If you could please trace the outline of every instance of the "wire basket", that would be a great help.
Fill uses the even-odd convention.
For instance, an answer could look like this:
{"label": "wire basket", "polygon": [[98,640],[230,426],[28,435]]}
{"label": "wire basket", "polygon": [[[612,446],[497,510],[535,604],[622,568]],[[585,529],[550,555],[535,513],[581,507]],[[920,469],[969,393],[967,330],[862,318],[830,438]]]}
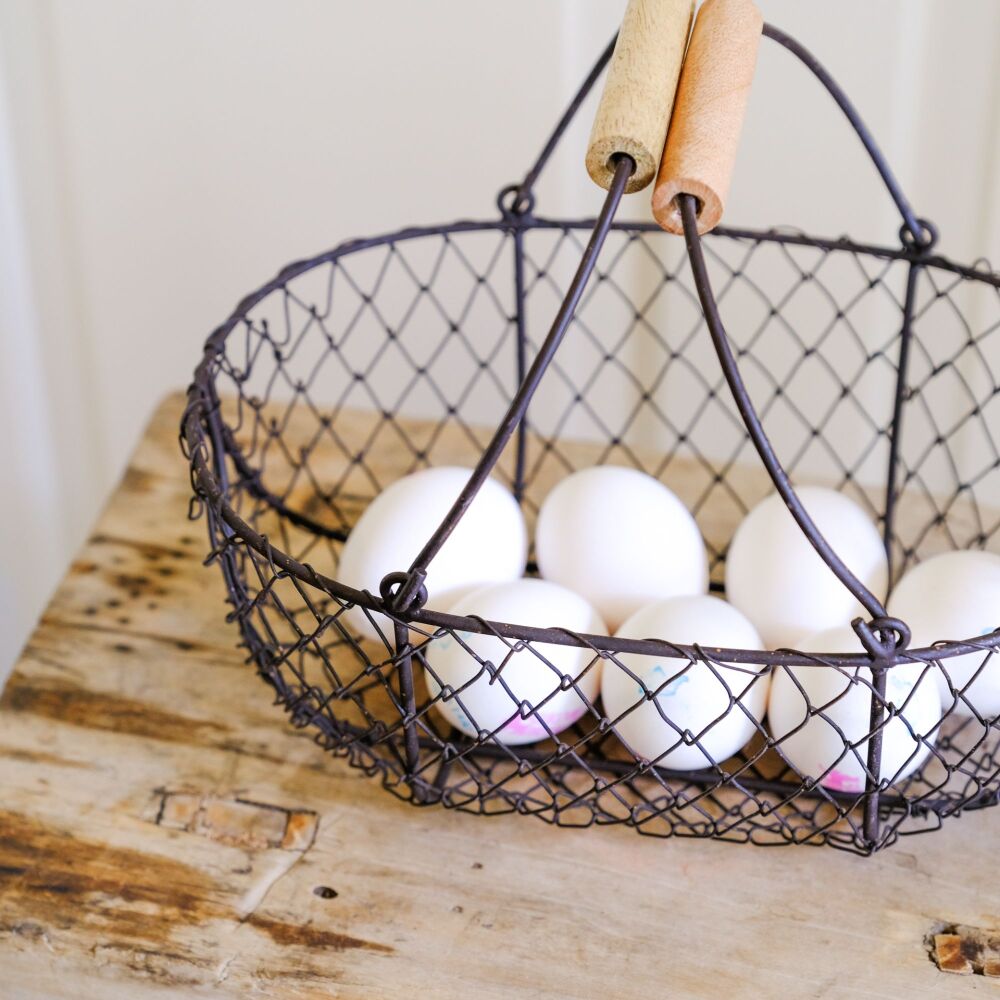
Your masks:
{"label": "wire basket", "polygon": [[[634,163],[622,156],[599,218],[568,221],[536,215],[532,188],[559,139],[613,52],[606,49],[523,182],[500,192],[498,218],[406,230],[348,243],[288,267],[243,301],[207,340],[180,431],[196,494],[191,514],[207,518],[211,561],[220,568],[247,656],[296,725],[406,800],[485,814],[519,812],[565,826],[624,824],[650,835],[710,837],[763,844],[812,843],[869,853],[963,811],[995,804],[1000,793],[997,719],[982,716],[955,684],[932,730],[912,735],[930,749],[921,767],[895,783],[880,772],[881,732],[902,710],[892,699],[892,672],[907,664],[947,677],[950,658],[975,652],[993,671],[997,633],[909,650],[910,623],[895,621],[839,560],[805,513],[786,477],[825,481],[861,503],[881,527],[894,576],[931,553],[996,545],[1000,452],[994,438],[1000,359],[1000,277],[984,266],[963,267],[933,253],[935,229],[914,214],[854,109],[826,71],[795,41],[767,25],[763,34],[795,54],[817,75],[852,122],[903,216],[899,245],[873,246],[779,230],[717,229],[702,241],[693,198],[681,198],[685,242],[650,224],[613,219]],[[361,510],[394,479],[434,464],[475,467],[465,493],[472,496],[489,473],[509,486],[531,522],[548,489],[573,469],[606,463],[631,466],[664,481],[689,505],[705,534],[716,591],[736,521],[776,486],[807,535],[869,613],[857,626],[867,655],[717,649],[673,643],[669,635],[639,641],[449,615],[423,607],[426,567],[463,511],[458,503],[415,562],[387,578],[376,595],[337,580],[338,554]],[[863,740],[844,738],[843,754],[864,767],[861,786],[838,790],[795,771],[763,721],[738,755],[691,771],[671,770],[632,752],[598,698],[584,695],[587,672],[622,668],[629,653],[654,654],[672,664],[675,677],[704,665],[726,686],[730,712],[742,712],[755,686],[792,667],[841,672],[870,697],[872,726]],[[447,725],[434,706],[463,692],[427,684],[436,645],[459,641],[510,699],[510,720],[535,720],[546,732],[534,744],[510,745],[487,728],[472,738]],[[514,655],[531,656],[552,675],[552,694],[572,687],[587,704],[581,719],[560,733],[549,730],[539,704],[521,702],[504,682],[504,664]],[[583,649],[581,670],[565,677],[550,661],[555,645]],[[503,644],[504,656],[480,660],[466,640],[486,633]],[[362,638],[344,615],[362,607],[381,639]],[[677,745],[700,746],[725,714],[695,734],[675,726]],[[657,697],[640,679],[635,709]],[[565,334],[573,350],[555,352]]]}

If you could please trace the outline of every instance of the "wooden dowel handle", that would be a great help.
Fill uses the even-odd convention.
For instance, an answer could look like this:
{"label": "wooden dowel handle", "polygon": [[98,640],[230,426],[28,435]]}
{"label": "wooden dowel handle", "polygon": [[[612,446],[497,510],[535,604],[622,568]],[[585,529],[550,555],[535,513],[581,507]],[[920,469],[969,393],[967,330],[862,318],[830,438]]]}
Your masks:
{"label": "wooden dowel handle", "polygon": [[652,182],[659,165],[690,29],[694,0],[629,0],[608,72],[602,97],[594,122],[586,157],[587,172],[597,184],[608,190],[614,173],[613,157],[617,154],[627,154],[636,162],[636,170],[626,188],[626,192],[638,191]]}
{"label": "wooden dowel handle", "polygon": [[699,200],[698,233],[710,232],[722,218],[754,73],[763,24],[762,15],[752,0],[706,0],[698,14],[679,82],[675,106],[652,199],[653,214],[659,224],[670,233],[684,233],[675,197],[681,193],[693,195]]}

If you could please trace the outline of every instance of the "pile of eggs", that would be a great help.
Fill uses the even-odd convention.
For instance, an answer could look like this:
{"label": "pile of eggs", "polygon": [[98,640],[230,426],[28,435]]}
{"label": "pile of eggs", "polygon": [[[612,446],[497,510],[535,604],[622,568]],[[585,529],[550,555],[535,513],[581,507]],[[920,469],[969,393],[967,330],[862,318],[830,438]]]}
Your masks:
{"label": "pile of eggs", "polygon": [[[727,551],[724,600],[709,594],[708,557],[697,523],[681,501],[661,482],[634,469],[600,465],[567,476],[548,495],[540,508],[534,540],[539,577],[525,577],[529,536],[519,504],[499,482],[488,479],[430,565],[426,581],[429,609],[526,627],[559,628],[569,633],[699,645],[701,659],[626,651],[604,661],[584,644],[520,643],[477,632],[444,633],[424,646],[425,678],[435,709],[450,726],[471,737],[511,745],[548,740],[589,714],[594,723],[606,716],[621,742],[637,759],[680,772],[716,767],[745,747],[765,723],[782,756],[801,776],[845,793],[864,790],[874,682],[870,670],[823,663],[772,668],[716,661],[713,649],[793,649],[820,654],[864,652],[850,622],[865,612],[809,543],[777,493],[764,498],[741,522]],[[945,715],[1000,715],[1000,665],[982,651],[943,660],[946,673],[924,662],[895,666],[887,672],[880,778],[891,782],[904,779],[926,760]],[[423,469],[392,484],[367,507],[344,545],[337,578],[350,586],[376,593],[385,574],[406,568],[446,515],[472,473],[463,467]],[[1000,621],[1000,556],[964,550],[928,559],[907,573],[894,589],[886,611],[914,628],[911,648],[993,632]],[[853,500],[827,488],[807,485],[796,491],[806,510],[841,560],[870,591],[882,598],[888,590],[888,569],[882,539],[868,515]],[[345,618],[361,636],[372,639],[392,633],[384,616],[352,606]]]}

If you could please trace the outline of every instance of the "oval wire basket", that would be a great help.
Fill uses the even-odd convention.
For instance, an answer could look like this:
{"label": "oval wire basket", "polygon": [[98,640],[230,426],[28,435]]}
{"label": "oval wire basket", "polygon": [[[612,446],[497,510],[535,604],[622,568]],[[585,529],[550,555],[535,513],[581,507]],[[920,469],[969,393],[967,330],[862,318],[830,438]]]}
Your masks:
{"label": "oval wire basket", "polygon": [[[835,98],[864,144],[904,219],[899,246],[879,247],[791,232],[718,228],[703,241],[697,234],[694,199],[681,197],[685,244],[651,224],[613,219],[634,163],[622,157],[598,219],[551,219],[535,214],[532,188],[560,138],[612,54],[614,41],[602,55],[523,182],[501,191],[499,219],[417,228],[350,242],[287,268],[243,301],[208,340],[190,390],[180,433],[196,494],[191,516],[203,514],[244,647],[295,725],[313,727],[317,741],[407,800],[482,813],[521,812],[567,827],[622,822],[646,834],[709,837],[765,844],[822,843],[866,854],[968,809],[995,804],[1000,794],[997,718],[984,718],[953,684],[935,729],[910,735],[930,749],[923,766],[899,781],[879,780],[882,729],[901,712],[885,693],[888,671],[907,662],[946,676],[949,658],[980,650],[983,670],[995,670],[996,633],[909,650],[909,630],[853,577],[809,519],[786,477],[825,481],[860,502],[881,527],[894,576],[927,555],[955,548],[983,548],[996,539],[1000,452],[990,432],[997,387],[1000,277],[984,266],[964,267],[933,253],[935,229],[915,216],[858,114],[828,73],[796,42],[767,24],[763,33],[800,58]],[[639,468],[669,485],[698,517],[710,553],[712,590],[720,590],[726,548],[738,519],[776,486],[811,541],[868,612],[855,626],[868,655],[713,649],[658,639],[625,639],[448,615],[423,607],[427,566],[462,513],[462,497],[414,562],[387,578],[378,596],[336,580],[339,550],[366,502],[400,476],[434,464],[475,466],[463,497],[470,498],[490,473],[510,487],[531,521],[548,488],[572,470],[606,462]],[[731,711],[740,711],[747,691],[790,666],[838,671],[871,689],[872,729],[842,750],[864,767],[864,787],[840,792],[795,772],[762,721],[742,752],[694,771],[671,771],[630,752],[597,701],[574,726],[532,746],[507,746],[491,730],[465,737],[434,712],[435,701],[462,695],[447,687],[432,699],[424,677],[433,646],[469,634],[489,634],[553,672],[553,694],[576,685],[588,670],[626,669],[620,654],[643,653],[669,659],[677,676],[699,664],[744,670],[748,689],[728,694]],[[590,652],[584,672],[564,678],[545,656],[546,644],[578,646]],[[541,719],[538,705],[518,701],[502,679],[505,660],[478,664],[511,698],[509,719]],[[362,607],[382,641],[361,638],[343,616],[347,608]],[[698,734],[675,728],[677,745],[699,745],[715,721]],[[639,680],[635,709],[657,695]],[[573,353],[555,353],[568,330]]]}

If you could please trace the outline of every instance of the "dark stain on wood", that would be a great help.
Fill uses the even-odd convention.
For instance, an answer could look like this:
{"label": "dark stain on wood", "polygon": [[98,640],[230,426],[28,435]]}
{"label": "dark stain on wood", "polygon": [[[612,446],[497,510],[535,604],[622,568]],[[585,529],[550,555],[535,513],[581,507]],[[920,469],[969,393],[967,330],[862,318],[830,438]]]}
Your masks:
{"label": "dark stain on wood", "polygon": [[32,921],[21,921],[21,922],[8,925],[4,925],[0,924],[0,935],[7,934],[35,941],[40,940],[44,940],[46,936],[46,932],[44,927]]}
{"label": "dark stain on wood", "polygon": [[183,926],[197,926],[220,920],[253,928],[281,947],[342,951],[355,948],[390,955],[392,947],[310,924],[293,924],[254,912],[242,918],[225,899],[227,889],[201,870],[161,855],[90,841],[71,831],[55,829],[22,814],[0,811],[0,933],[43,936],[48,928],[92,933],[98,941],[94,949],[137,950],[143,968],[156,976],[155,968],[148,968],[147,957],[171,958],[189,964],[205,964],[194,955],[169,950],[173,932]]}
{"label": "dark stain on wood", "polygon": [[[230,654],[230,646],[223,647],[145,630],[119,628],[104,622],[67,621],[51,615],[45,615],[41,621],[42,625],[64,632],[74,630],[104,633],[111,637],[120,636],[166,644],[181,651],[200,651],[218,654],[221,649]],[[121,607],[121,601],[107,601],[108,606]],[[25,648],[32,649],[38,648],[34,643]],[[35,641],[39,636],[36,632]]]}
{"label": "dark stain on wood", "polygon": [[[97,533],[90,538],[89,544],[98,545],[118,546],[134,549],[145,557],[160,556],[167,556],[179,560],[192,558],[192,554],[181,549],[159,544],[116,536],[105,533]],[[189,536],[184,536],[179,539],[180,544],[189,546],[195,543],[194,539]]]}
{"label": "dark stain on wood", "polygon": [[58,679],[37,680],[15,675],[7,687],[0,702],[7,710],[33,714],[73,725],[177,743],[196,743],[211,735],[219,735],[229,732],[225,726],[208,720],[200,720],[167,712],[148,704],[112,693],[89,690]]}
{"label": "dark stain on wood", "polygon": [[142,978],[173,987],[197,987],[205,984],[205,975],[199,970],[211,968],[212,962],[199,959],[190,952],[182,953],[159,948],[137,948],[133,946],[113,943],[101,943],[90,949],[97,966],[110,965],[126,969]]}
{"label": "dark stain on wood", "polygon": [[140,595],[144,588],[148,588],[151,583],[150,579],[144,575],[140,575],[124,573],[115,573],[112,579],[116,588],[127,591],[131,596],[135,597]]}
{"label": "dark stain on wood", "polygon": [[82,761],[73,760],[62,756],[44,751],[2,747],[0,751],[0,757],[6,760],[27,763],[82,769],[93,769],[93,765]]}
{"label": "dark stain on wood", "polygon": [[213,880],[195,868],[164,857],[88,841],[68,831],[53,829],[21,814],[0,811],[0,908],[13,910],[20,919],[62,929],[85,927],[123,941],[163,941],[172,923],[201,923],[230,913],[218,900],[219,888]]}
{"label": "dark stain on wood", "polygon": [[[252,745],[246,740],[229,739],[218,743],[217,748],[229,754],[280,765],[286,765],[289,757],[267,752],[265,744]],[[298,760],[295,765],[309,771],[321,773],[327,775],[332,773],[326,758],[318,754],[315,760]],[[293,738],[300,738],[311,743],[317,742],[308,734],[300,735],[299,730],[291,734]]]}
{"label": "dark stain on wood", "polygon": [[149,492],[160,477],[132,465],[126,468],[122,481],[121,490],[142,494]]}
{"label": "dark stain on wood", "polygon": [[248,917],[245,922],[266,934],[277,944],[283,947],[298,946],[313,949],[331,949],[337,951],[361,949],[390,955],[394,950],[390,946],[353,937],[349,935],[316,927],[311,924],[296,925],[270,919],[255,913]]}

